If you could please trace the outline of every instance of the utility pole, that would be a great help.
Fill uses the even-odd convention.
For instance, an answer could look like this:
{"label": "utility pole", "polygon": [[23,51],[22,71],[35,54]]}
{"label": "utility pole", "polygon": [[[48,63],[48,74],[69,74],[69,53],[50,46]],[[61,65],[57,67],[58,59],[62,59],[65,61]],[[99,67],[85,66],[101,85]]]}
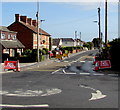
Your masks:
{"label": "utility pole", "polygon": [[77,51],[77,31],[75,31],[75,35],[76,47],[76,53]]}
{"label": "utility pole", "polygon": [[81,45],[81,31],[80,33],[80,47]]}
{"label": "utility pole", "polygon": [[101,27],[100,14],[100,8],[98,8],[98,20],[99,32],[99,50],[101,53]]}
{"label": "utility pole", "polygon": [[107,44],[107,38],[108,40],[107,36],[108,38],[107,33],[107,0],[105,0],[105,47]]}
{"label": "utility pole", "polygon": [[40,42],[39,33],[39,0],[37,2],[37,15],[36,13],[37,21],[37,62],[41,61],[40,60],[39,53],[39,46]]}
{"label": "utility pole", "polygon": [[[40,42],[42,41],[42,27],[41,29],[42,25],[42,22],[46,20],[40,20],[40,26],[39,24],[40,30]],[[41,47],[40,57],[40,61],[42,61],[42,44],[40,43]]]}

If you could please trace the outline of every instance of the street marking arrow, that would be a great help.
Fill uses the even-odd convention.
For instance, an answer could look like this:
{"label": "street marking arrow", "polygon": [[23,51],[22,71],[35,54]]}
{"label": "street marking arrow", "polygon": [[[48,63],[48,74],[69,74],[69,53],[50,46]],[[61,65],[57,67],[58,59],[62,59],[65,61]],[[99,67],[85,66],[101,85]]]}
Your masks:
{"label": "street marking arrow", "polygon": [[97,93],[92,93],[91,92],[92,96],[89,100],[89,101],[96,100],[107,97],[107,95],[101,94],[103,93],[99,90],[97,90],[88,86],[84,85],[80,85],[80,87],[88,89],[90,89],[96,92]]}
{"label": "street marking arrow", "polygon": [[93,100],[97,100],[103,98],[104,98],[108,95],[103,95],[101,91],[97,90],[96,93],[92,93],[91,92],[92,96],[89,100],[89,101]]}

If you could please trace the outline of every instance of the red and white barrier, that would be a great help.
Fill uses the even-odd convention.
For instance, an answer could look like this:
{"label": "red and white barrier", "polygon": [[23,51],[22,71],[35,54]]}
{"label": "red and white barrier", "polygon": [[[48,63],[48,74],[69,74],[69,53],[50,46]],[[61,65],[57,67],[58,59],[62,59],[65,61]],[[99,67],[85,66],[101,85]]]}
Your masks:
{"label": "red and white barrier", "polygon": [[111,68],[111,64],[110,60],[104,60],[100,61],[96,61],[95,64],[94,70],[97,71],[100,69],[102,69]]}
{"label": "red and white barrier", "polygon": [[5,69],[10,70],[15,70],[19,72],[20,72],[20,67],[19,60],[17,61],[4,61],[4,70],[7,70]]}

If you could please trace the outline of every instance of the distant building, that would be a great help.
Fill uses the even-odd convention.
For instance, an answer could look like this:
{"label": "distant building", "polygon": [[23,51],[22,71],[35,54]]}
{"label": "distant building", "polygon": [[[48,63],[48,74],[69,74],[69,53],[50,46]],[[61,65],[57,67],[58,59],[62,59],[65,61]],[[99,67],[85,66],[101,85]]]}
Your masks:
{"label": "distant building", "polygon": [[58,38],[54,39],[52,39],[52,50],[54,50],[56,48],[61,46],[60,41],[62,40]]}
{"label": "distant building", "polygon": [[75,41],[71,38],[61,38],[62,42],[61,46],[76,46],[74,45],[75,43],[74,44]]}
{"label": "distant building", "polygon": [[62,47],[67,46],[65,47],[76,46],[84,46],[82,45],[86,42],[84,42],[79,39],[75,39],[75,40],[71,38],[56,38],[54,39],[53,40],[52,49],[54,49],[58,47]]}
{"label": "distant building", "polygon": [[5,54],[6,55],[9,57],[14,57],[18,54],[17,53],[21,54],[23,50],[24,47],[25,49],[25,47],[17,38],[17,32],[14,31],[10,31],[7,27],[3,26],[0,26],[0,47],[2,48],[1,51],[2,55],[3,53],[3,58]]}
{"label": "distant building", "polygon": [[[15,22],[13,23],[9,26],[8,25],[8,29],[10,29],[12,31],[16,31],[17,33],[17,38],[25,45],[25,49],[37,49],[37,22],[36,20],[32,20],[32,18],[27,18],[27,16],[20,16],[19,14],[15,14]],[[45,48],[50,49],[51,45],[51,37],[49,36],[52,36],[43,30],[39,28],[39,40],[40,40],[39,44],[39,48]]]}
{"label": "distant building", "polygon": [[52,49],[54,49],[58,47],[64,47],[64,46],[68,47],[72,46],[76,46],[76,41],[74,39],[70,38],[56,38],[54,39],[53,40]]}
{"label": "distant building", "polygon": [[75,39],[74,42],[75,40],[75,44],[73,45],[78,46],[84,46],[82,45],[86,42],[79,40],[81,39]]}

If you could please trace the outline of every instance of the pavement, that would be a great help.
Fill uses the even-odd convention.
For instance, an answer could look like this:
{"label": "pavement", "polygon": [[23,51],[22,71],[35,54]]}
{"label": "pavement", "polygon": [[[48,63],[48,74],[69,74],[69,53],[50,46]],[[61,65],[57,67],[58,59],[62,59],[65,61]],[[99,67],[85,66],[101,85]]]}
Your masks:
{"label": "pavement", "polygon": [[[47,59],[44,61],[37,63],[39,62],[27,63],[20,63],[20,69],[21,71],[33,68],[37,66],[46,65],[51,63],[55,61],[58,61],[58,59],[52,58],[51,59]],[[0,74],[6,73],[13,72],[13,70],[5,71],[4,70],[4,63],[0,63]],[[84,53],[86,51],[81,51],[81,52],[70,54],[69,53],[69,57],[71,57],[75,55],[77,55],[81,53]],[[67,57],[64,57],[63,60],[67,59]]]}

